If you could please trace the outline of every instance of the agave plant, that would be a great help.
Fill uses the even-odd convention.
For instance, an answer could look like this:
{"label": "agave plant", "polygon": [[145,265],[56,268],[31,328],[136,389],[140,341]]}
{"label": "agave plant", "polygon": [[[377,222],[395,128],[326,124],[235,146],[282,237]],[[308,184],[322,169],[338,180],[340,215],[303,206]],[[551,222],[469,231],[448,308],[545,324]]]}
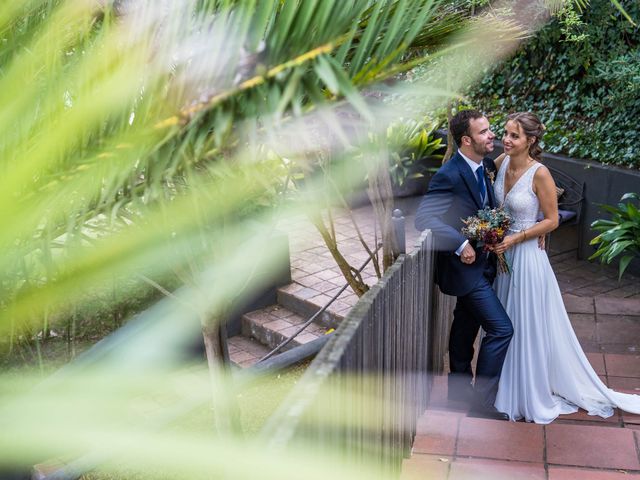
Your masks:
{"label": "agave plant", "polygon": [[640,257],[640,211],[638,204],[640,197],[637,193],[625,193],[617,205],[599,205],[603,210],[611,214],[611,219],[599,219],[590,224],[593,230],[600,232],[589,244],[597,246],[597,250],[589,259],[599,258],[602,263],[611,264],[617,257],[622,256],[619,260],[619,280],[633,259]]}

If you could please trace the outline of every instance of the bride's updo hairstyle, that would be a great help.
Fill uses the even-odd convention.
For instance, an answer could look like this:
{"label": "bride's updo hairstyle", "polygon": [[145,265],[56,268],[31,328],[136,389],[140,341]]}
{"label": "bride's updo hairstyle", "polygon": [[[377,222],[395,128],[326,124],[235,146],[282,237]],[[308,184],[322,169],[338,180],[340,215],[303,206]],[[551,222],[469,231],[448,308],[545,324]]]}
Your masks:
{"label": "bride's updo hairstyle", "polygon": [[530,112],[519,112],[508,115],[507,121],[513,121],[519,124],[527,138],[534,138],[533,142],[529,147],[529,154],[534,160],[541,161],[542,150],[539,143],[545,131],[545,127],[537,116]]}

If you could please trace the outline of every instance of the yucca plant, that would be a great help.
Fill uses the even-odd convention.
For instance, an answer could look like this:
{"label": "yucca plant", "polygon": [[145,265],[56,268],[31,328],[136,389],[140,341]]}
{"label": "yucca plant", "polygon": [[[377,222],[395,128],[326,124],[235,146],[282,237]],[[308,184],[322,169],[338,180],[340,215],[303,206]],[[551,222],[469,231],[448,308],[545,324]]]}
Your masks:
{"label": "yucca plant", "polygon": [[624,194],[617,205],[598,205],[603,210],[611,214],[611,219],[598,219],[591,224],[591,228],[600,233],[590,241],[590,245],[597,245],[597,250],[589,259],[599,258],[602,263],[611,264],[619,255],[619,281],[633,259],[640,257],[640,211],[639,206],[640,196],[634,192]]}

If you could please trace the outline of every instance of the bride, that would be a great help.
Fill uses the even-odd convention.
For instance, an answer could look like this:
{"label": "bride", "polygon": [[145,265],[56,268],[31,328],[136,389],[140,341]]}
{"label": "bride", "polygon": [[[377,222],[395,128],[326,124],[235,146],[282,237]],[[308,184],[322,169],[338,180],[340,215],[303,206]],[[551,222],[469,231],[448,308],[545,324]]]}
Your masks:
{"label": "bride", "polygon": [[[501,243],[494,247],[495,253],[505,253],[512,273],[499,275],[493,284],[497,294],[512,322],[515,332],[508,350],[501,376],[495,406],[499,411],[507,413],[512,421],[523,419],[529,422],[548,424],[561,414],[575,413],[579,406],[590,414],[608,418],[616,407],[632,413],[640,413],[640,396],[618,393],[606,387],[590,365],[574,333],[564,306],[559,287],[545,251],[538,247],[538,238],[558,227],[558,211],[555,184],[548,169],[539,163],[541,151],[539,143],[545,128],[533,113],[516,113],[508,116],[503,140],[505,153],[495,161],[498,172],[494,186],[497,199],[512,217],[512,224],[509,233]],[[543,220],[537,221],[540,210],[544,216]]]}

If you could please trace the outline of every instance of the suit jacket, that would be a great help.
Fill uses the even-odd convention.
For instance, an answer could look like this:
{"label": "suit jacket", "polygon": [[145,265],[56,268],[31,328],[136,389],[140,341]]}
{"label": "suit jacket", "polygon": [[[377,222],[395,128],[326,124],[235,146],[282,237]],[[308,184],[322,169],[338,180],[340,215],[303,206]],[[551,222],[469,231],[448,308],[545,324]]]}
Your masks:
{"label": "suit jacket", "polygon": [[[462,296],[470,292],[481,280],[482,275],[489,276],[491,282],[495,276],[495,254],[488,255],[475,246],[475,242],[470,242],[476,250],[476,261],[470,265],[464,264],[455,252],[467,238],[460,231],[464,225],[462,220],[477,213],[483,207],[475,175],[462,156],[458,152],[440,168],[430,182],[428,191],[421,202],[416,215],[415,225],[418,230],[430,229],[434,235],[436,254],[435,279],[442,292],[449,295]],[[492,209],[497,205],[491,182],[488,177],[489,171],[495,175],[496,169],[494,161],[486,157],[483,161],[487,186],[488,204]]]}

